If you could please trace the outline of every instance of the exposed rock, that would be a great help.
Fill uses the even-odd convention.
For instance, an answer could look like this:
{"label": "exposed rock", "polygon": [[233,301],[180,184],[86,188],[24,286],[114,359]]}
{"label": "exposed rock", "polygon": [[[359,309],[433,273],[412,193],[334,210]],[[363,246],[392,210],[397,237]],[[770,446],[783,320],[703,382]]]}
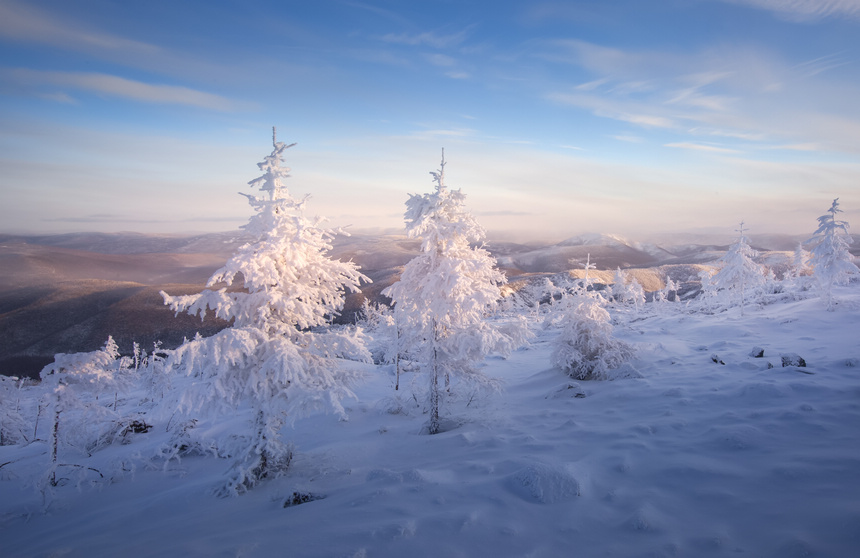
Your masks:
{"label": "exposed rock", "polygon": [[782,367],[796,366],[797,367],[806,367],[806,361],[796,353],[785,353],[781,355]]}
{"label": "exposed rock", "polygon": [[764,349],[758,346],[754,346],[749,355],[750,356],[754,358],[762,358],[764,355]]}
{"label": "exposed rock", "polygon": [[284,501],[283,507],[286,508],[317,500],[324,499],[326,496],[311,493],[297,492],[293,492],[291,496]]}
{"label": "exposed rock", "polygon": [[553,390],[550,394],[545,397],[548,399],[555,399],[571,397],[576,398],[585,398],[586,394],[579,384],[575,382],[569,382],[560,386]]}
{"label": "exposed rock", "polygon": [[725,365],[725,362],[719,358],[719,356],[715,353],[711,355],[711,360],[715,363],[723,365]]}

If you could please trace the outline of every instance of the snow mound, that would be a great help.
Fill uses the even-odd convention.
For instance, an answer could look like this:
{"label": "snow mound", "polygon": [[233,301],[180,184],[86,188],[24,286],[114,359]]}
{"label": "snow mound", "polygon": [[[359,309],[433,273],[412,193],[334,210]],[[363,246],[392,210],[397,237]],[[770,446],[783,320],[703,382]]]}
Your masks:
{"label": "snow mound", "polygon": [[508,477],[507,484],[512,491],[525,500],[548,504],[568,501],[580,495],[580,484],[568,467],[552,465],[537,462],[529,465],[517,471]]}

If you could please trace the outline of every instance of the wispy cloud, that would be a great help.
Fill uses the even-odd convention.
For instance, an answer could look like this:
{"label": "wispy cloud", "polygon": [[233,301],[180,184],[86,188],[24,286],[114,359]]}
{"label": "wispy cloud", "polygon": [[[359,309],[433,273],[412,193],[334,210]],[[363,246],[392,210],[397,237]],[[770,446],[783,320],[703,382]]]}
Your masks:
{"label": "wispy cloud", "polygon": [[739,153],[738,150],[705,144],[701,144],[686,142],[678,142],[676,143],[670,143],[664,144],[664,147],[670,147],[691,150],[704,151],[718,153],[733,153],[731,154]]}
{"label": "wispy cloud", "polygon": [[430,64],[441,67],[451,67],[456,65],[457,63],[455,59],[449,56],[441,54],[430,54],[425,57]]}
{"label": "wispy cloud", "polygon": [[824,149],[819,144],[811,143],[805,143],[803,144],[792,144],[772,146],[771,148],[773,149],[814,152],[817,151],[821,151]]}
{"label": "wispy cloud", "polygon": [[61,19],[56,18],[49,13],[19,2],[7,0],[0,3],[0,36],[14,40],[24,42],[49,44],[77,50],[102,50],[130,52],[147,55],[153,55],[160,52],[159,47],[143,42],[135,41],[89,28]]}
{"label": "wispy cloud", "polygon": [[[592,45],[580,40],[544,42],[540,57],[578,66],[594,79],[571,84],[564,88],[554,83],[544,97],[558,103],[587,110],[595,115],[657,130],[666,130],[679,135],[678,142],[696,144],[696,136],[715,136],[751,142],[783,143],[787,145],[825,144],[828,150],[857,154],[860,144],[850,131],[860,128],[860,109],[855,101],[860,92],[850,77],[836,72],[847,63],[843,52],[809,59],[799,63],[775,56],[772,52],[751,45],[723,46],[688,52],[629,51]],[[743,145],[742,149],[749,157],[755,152]],[[557,55],[548,55],[553,46]],[[738,147],[727,143],[727,148]]]}
{"label": "wispy cloud", "polygon": [[793,69],[798,71],[805,77],[811,77],[823,72],[849,64],[849,61],[845,60],[841,54],[831,54],[797,64]]}
{"label": "wispy cloud", "polygon": [[652,108],[647,106],[625,101],[619,102],[613,99],[594,95],[587,95],[572,93],[553,92],[545,96],[550,100],[558,103],[592,110],[595,115],[611,118],[649,128],[677,128],[677,124],[672,118],[662,115],[648,113]]}
{"label": "wispy cloud", "polygon": [[37,96],[46,100],[63,104],[72,104],[70,105],[78,104],[78,101],[66,93],[60,92],[53,93],[41,93]]}
{"label": "wispy cloud", "polygon": [[456,33],[446,34],[441,34],[434,31],[418,33],[402,33],[398,34],[390,33],[379,38],[383,41],[389,43],[413,46],[426,46],[439,49],[443,49],[457,46],[464,42],[468,35],[469,27]]}
{"label": "wispy cloud", "polygon": [[29,3],[21,0],[0,0],[0,41],[32,45],[43,45],[63,50],[63,60],[71,53],[79,53],[101,60],[106,60],[125,68],[140,68],[157,75],[169,75],[183,81],[196,80],[207,82],[219,81],[229,74],[235,81],[251,75],[259,61],[253,60],[231,65],[228,61],[231,57],[214,56],[213,52],[218,46],[201,55],[192,55],[165,46],[112,33],[110,27],[100,28],[86,18],[87,7],[67,2],[54,11],[35,7],[36,2]]}
{"label": "wispy cloud", "polygon": [[468,128],[451,128],[447,129],[439,128],[435,129],[430,129],[414,131],[409,135],[413,138],[430,139],[437,140],[447,138],[456,138],[461,139],[476,136],[476,130]]}
{"label": "wispy cloud", "polygon": [[610,81],[610,79],[605,77],[599,79],[580,84],[574,87],[576,90],[587,91],[592,91],[603,85],[604,85]]}
{"label": "wispy cloud", "polygon": [[408,24],[408,20],[402,16],[393,11],[370,5],[362,2],[350,1],[343,1],[342,3],[347,6],[359,9],[376,14],[376,15],[397,23],[403,25]]}
{"label": "wispy cloud", "polygon": [[[101,73],[54,72],[25,69],[7,69],[0,72],[4,77],[20,84],[29,85],[49,85],[55,87],[66,87],[146,103],[184,105],[219,111],[230,111],[238,108],[238,104],[231,100],[221,96],[180,86],[159,84],[152,84]],[[68,96],[60,93],[60,100]]]}
{"label": "wispy cloud", "polygon": [[731,3],[744,5],[774,12],[782,17],[793,21],[804,22],[816,21],[826,17],[848,17],[860,19],[860,3],[856,0],[722,0]]}

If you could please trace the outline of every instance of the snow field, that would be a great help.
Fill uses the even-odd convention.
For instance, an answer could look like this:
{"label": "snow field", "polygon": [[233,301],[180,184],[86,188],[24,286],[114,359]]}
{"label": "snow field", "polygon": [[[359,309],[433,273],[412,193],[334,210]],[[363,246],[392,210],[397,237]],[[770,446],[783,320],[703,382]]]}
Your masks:
{"label": "snow field", "polygon": [[[560,330],[535,327],[538,337],[507,359],[487,358],[484,373],[504,380],[504,392],[454,407],[444,432],[431,436],[422,433],[428,418],[412,399],[411,374],[403,376],[400,393],[394,393],[391,367],[355,364],[368,378],[345,403],[349,421],[316,414],[282,431],[297,451],[288,475],[265,482],[241,497],[218,499],[208,492],[221,482],[231,460],[189,456],[166,467],[148,458],[166,437],[159,430],[135,436],[129,445],[115,445],[76,461],[111,473],[93,486],[60,486],[47,510],[31,481],[48,463],[46,443],[0,447],[0,483],[0,556],[300,556],[304,557],[495,556],[679,556],[852,557],[860,550],[860,294],[857,283],[835,290],[837,311],[826,312],[819,299],[755,307],[712,315],[686,314],[681,305],[664,306],[659,314],[617,315],[616,336],[637,346],[635,365],[643,378],[611,381],[573,381],[549,366],[550,342]],[[285,508],[283,504],[296,490],[325,498]],[[780,354],[791,352],[805,357],[807,368],[781,367]],[[763,359],[748,355],[755,345],[765,349]],[[389,413],[397,396],[404,412]],[[248,420],[247,411],[230,420]]]}

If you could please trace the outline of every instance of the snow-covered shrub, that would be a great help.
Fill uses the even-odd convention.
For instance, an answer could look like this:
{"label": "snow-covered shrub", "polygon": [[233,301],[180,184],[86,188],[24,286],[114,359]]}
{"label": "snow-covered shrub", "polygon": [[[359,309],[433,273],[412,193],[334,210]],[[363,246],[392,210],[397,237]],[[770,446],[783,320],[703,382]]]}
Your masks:
{"label": "snow-covered shrub", "polygon": [[[369,362],[370,357],[359,334],[347,331],[314,331],[327,323],[342,310],[345,291],[357,291],[361,281],[369,281],[352,262],[333,261],[328,255],[335,232],[321,227],[323,218],[309,219],[304,216],[306,199],[294,199],[283,184],[290,170],[281,166],[283,151],[292,146],[276,141],[273,133],[273,152],[257,165],[266,173],[248,183],[263,192],[263,196],[245,195],[255,213],[243,228],[254,237],[210,277],[206,290],[198,294],[174,297],[162,292],[162,296],[173,311],[205,316],[208,309],[224,320],[233,320],[233,326],[211,336],[186,342],[170,354],[165,365],[193,379],[183,388],[177,407],[189,415],[200,413],[223,416],[246,404],[251,410],[251,426],[241,451],[235,452],[236,464],[223,493],[236,494],[254,486],[258,481],[285,471],[291,460],[291,448],[280,440],[280,426],[308,412],[332,409],[345,419],[341,399],[353,395],[350,388],[359,374],[338,364],[335,359],[346,357]],[[227,290],[238,277],[243,280],[243,290]]]}
{"label": "snow-covered shrub", "polygon": [[389,306],[371,302],[365,298],[359,314],[359,325],[372,337],[368,347],[374,362],[378,364],[390,364],[396,362],[399,351],[397,345],[397,332],[393,312]]}
{"label": "snow-covered shrub", "polygon": [[170,352],[162,348],[162,344],[159,340],[153,344],[152,352],[148,354],[140,348],[138,344],[134,342],[134,351],[132,359],[134,372],[140,383],[144,388],[150,399],[154,402],[162,401],[166,394],[172,390],[173,378],[165,364]]}
{"label": "snow-covered shrub", "polygon": [[26,423],[20,412],[20,381],[15,377],[0,375],[0,446],[18,444],[26,441]]}
{"label": "snow-covered shrub", "polygon": [[813,243],[810,262],[813,268],[814,277],[819,289],[820,295],[829,311],[834,310],[832,291],[833,285],[844,284],[851,278],[860,275],[860,269],[852,262],[853,258],[849,251],[848,246],[853,240],[848,233],[848,222],[836,219],[836,215],[842,211],[836,198],[828,212],[818,218],[819,225],[809,242]]}
{"label": "snow-covered shrub", "polygon": [[54,362],[41,370],[42,388],[47,390],[45,405],[49,411],[51,419],[49,436],[51,462],[49,478],[52,485],[57,483],[56,475],[59,448],[64,445],[71,447],[88,454],[112,442],[122,431],[120,416],[117,412],[117,394],[128,387],[127,361],[120,358],[116,343],[110,336],[103,348],[94,352],[55,355]]}
{"label": "snow-covered shrub", "polygon": [[474,365],[491,352],[506,353],[525,341],[527,333],[524,323],[518,331],[503,332],[486,321],[486,317],[500,298],[500,287],[507,279],[495,266],[495,259],[480,245],[485,237],[484,231],[464,206],[465,196],[458,190],[449,190],[444,179],[444,151],[440,170],[431,174],[436,185],[434,193],[409,196],[405,218],[408,237],[422,239],[421,253],[407,263],[398,281],[382,292],[394,301],[394,315],[401,355],[408,354],[429,377],[430,434],[440,432],[440,409],[442,396],[458,393],[458,388],[451,383],[462,382],[492,388],[497,384]]}
{"label": "snow-covered shrub", "polygon": [[551,356],[552,365],[561,369],[575,379],[584,380],[590,379],[605,380],[631,374],[631,370],[613,373],[634,356],[634,350],[632,346],[614,337],[609,313],[598,301],[591,297],[578,297],[571,300],[563,318],[562,331],[553,342],[553,350]]}

